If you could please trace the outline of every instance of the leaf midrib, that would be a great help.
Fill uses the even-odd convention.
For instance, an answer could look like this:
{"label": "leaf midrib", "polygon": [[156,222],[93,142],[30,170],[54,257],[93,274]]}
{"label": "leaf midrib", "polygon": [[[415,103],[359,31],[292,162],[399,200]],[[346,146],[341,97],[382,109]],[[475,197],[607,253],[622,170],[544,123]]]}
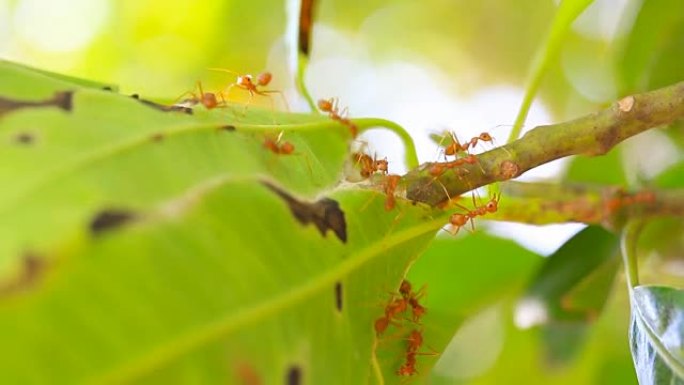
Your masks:
{"label": "leaf midrib", "polygon": [[333,268],[281,294],[270,299],[239,310],[198,328],[189,330],[179,337],[141,355],[98,376],[87,379],[84,384],[120,384],[129,382],[155,370],[191,351],[218,339],[245,325],[251,324],[298,304],[333,285],[338,281],[374,258],[392,248],[440,229],[445,223],[445,213],[428,222],[423,222],[388,236],[384,239],[354,253]]}

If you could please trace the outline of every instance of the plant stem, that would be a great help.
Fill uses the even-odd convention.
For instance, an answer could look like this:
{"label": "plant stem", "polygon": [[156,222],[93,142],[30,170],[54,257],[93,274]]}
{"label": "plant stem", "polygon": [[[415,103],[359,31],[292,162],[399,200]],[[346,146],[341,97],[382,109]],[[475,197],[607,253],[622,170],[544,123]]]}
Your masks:
{"label": "plant stem", "polygon": [[623,230],[621,240],[621,251],[625,267],[627,281],[630,292],[634,287],[639,285],[637,250],[637,243],[638,237],[643,227],[643,221],[633,221],[628,223]]}

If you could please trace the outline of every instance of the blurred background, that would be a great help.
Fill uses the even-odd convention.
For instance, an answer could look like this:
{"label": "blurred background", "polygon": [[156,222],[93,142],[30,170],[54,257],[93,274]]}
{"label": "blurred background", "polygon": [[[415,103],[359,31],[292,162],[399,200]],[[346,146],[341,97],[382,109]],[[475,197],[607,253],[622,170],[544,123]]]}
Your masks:
{"label": "blurred background", "polygon": [[[558,5],[554,0],[482,1],[454,0],[322,0],[318,1],[311,60],[305,80],[314,98],[340,97],[341,105],[349,107],[351,117],[379,116],[402,124],[415,138],[421,162],[436,160],[438,147],[427,135],[451,129],[464,139],[488,130],[500,144],[505,142],[522,99],[528,68],[537,49],[543,43]],[[201,80],[208,90],[224,88],[235,77],[206,70],[214,66],[254,74],[267,69],[274,74],[272,89],[283,90],[293,111],[307,111],[295,92],[292,75],[292,22],[287,15],[297,14],[297,3],[274,0],[205,0],[198,2],[183,0],[0,0],[0,57],[41,68],[117,85],[122,93],[138,93],[147,98],[171,102]],[[679,0],[648,1],[628,0],[596,0],[575,23],[530,112],[525,127],[567,120],[596,110],[628,93],[661,87],[684,79],[684,3]],[[605,157],[587,160],[563,159],[523,174],[521,180],[559,180],[616,184],[634,188],[681,161],[682,129],[651,131],[629,140]],[[454,359],[436,367],[435,376],[449,383],[492,383],[510,370],[523,371],[535,362],[534,332],[517,330],[500,304],[483,312],[456,335],[461,345],[479,341],[477,357],[445,353],[443,360]],[[594,331],[614,340],[608,352],[597,339],[569,368],[551,368],[542,383],[617,383],[601,381],[599,376],[619,376],[625,384],[634,382],[626,336],[626,297],[617,297],[609,302],[609,316],[601,319],[602,327]],[[539,227],[499,223],[488,226],[491,233],[511,238],[528,249],[547,256],[584,226],[571,224]],[[404,172],[401,142],[391,134],[379,130],[363,135],[371,151],[389,158],[391,172]],[[598,365],[591,355],[609,356]],[[234,91],[234,100],[247,96]],[[490,336],[485,344],[477,337]],[[268,100],[255,101],[268,107]]]}

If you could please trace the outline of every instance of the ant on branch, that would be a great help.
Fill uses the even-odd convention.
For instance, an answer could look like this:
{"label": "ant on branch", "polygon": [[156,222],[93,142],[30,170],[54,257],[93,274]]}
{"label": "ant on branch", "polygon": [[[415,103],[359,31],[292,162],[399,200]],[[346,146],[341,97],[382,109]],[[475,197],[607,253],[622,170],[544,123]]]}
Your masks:
{"label": "ant on branch", "polygon": [[488,132],[484,132],[468,141],[461,144],[453,132],[448,132],[451,139],[451,143],[447,146],[444,147],[444,152],[445,156],[454,156],[461,152],[468,152],[469,148],[473,148],[477,145],[478,141],[487,142],[494,142],[492,137]]}
{"label": "ant on branch", "polygon": [[295,149],[294,145],[286,140],[284,143],[280,144],[282,137],[283,133],[282,130],[275,140],[269,137],[266,137],[263,143],[263,146],[275,154],[281,154],[285,155],[292,154]]}
{"label": "ant on branch", "polygon": [[349,109],[345,108],[340,115],[339,106],[339,98],[331,98],[329,99],[320,99],[317,104],[319,109],[323,112],[326,112],[332,120],[337,121],[344,125],[348,127],[354,139],[358,134],[358,126],[353,122],[349,118],[340,116],[343,114],[346,115]]}
{"label": "ant on branch", "polygon": [[455,213],[451,215],[449,221],[452,227],[449,232],[453,235],[456,235],[460,229],[470,221],[474,232],[474,223],[473,219],[478,216],[483,216],[489,213],[495,213],[498,209],[498,205],[501,195],[499,194],[494,196],[483,206],[476,206],[474,195],[473,196],[473,203],[475,207],[472,211],[463,206],[457,204],[457,206],[467,211],[465,214],[459,213]]}
{"label": "ant on branch", "polygon": [[215,68],[208,68],[212,71],[226,72],[237,76],[236,81],[227,86],[225,90],[220,94],[223,95],[228,96],[231,90],[235,87],[248,91],[249,95],[249,99],[245,105],[245,113],[255,94],[268,97],[271,105],[271,110],[275,111],[274,104],[271,94],[276,93],[280,95],[284,103],[287,110],[289,111],[289,105],[283,93],[277,90],[263,90],[259,88],[269,85],[272,79],[272,74],[269,72],[262,72],[257,75],[255,80],[253,76],[249,74],[241,74],[227,69]]}

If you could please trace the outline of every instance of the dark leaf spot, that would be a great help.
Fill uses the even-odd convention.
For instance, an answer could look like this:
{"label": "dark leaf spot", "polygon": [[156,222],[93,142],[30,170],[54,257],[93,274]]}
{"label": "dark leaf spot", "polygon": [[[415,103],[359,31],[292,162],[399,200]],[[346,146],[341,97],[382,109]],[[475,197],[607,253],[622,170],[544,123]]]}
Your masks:
{"label": "dark leaf spot", "polygon": [[13,277],[9,281],[0,283],[0,297],[14,294],[29,289],[34,286],[45,271],[46,265],[44,258],[38,255],[29,252],[21,256],[22,265],[17,275]]}
{"label": "dark leaf spot", "polygon": [[156,133],[151,136],[151,140],[154,142],[159,142],[163,141],[165,137],[163,133]]}
{"label": "dark leaf spot", "polygon": [[56,107],[68,111],[72,111],[72,103],[73,91],[65,91],[63,92],[56,92],[52,98],[47,99],[40,101],[33,101],[17,100],[8,98],[0,97],[0,115],[16,110],[24,108]]}
{"label": "dark leaf spot", "polygon": [[338,281],[335,285],[335,290],[336,306],[337,310],[341,312],[343,308],[343,288],[342,283]]}
{"label": "dark leaf spot", "polygon": [[225,126],[221,126],[220,129],[226,131],[235,131],[236,129],[237,128],[233,125],[223,125]]}
{"label": "dark leaf spot", "polygon": [[121,226],[135,219],[136,215],[130,211],[118,209],[106,209],[97,213],[90,222],[90,230],[94,235],[98,235],[103,232],[111,230]]}
{"label": "dark leaf spot", "polygon": [[166,112],[172,112],[170,111],[180,112],[191,115],[193,114],[192,108],[176,105],[165,105],[154,102],[149,100],[143,99],[137,94],[132,94],[131,98],[135,99],[147,106]]}
{"label": "dark leaf spot", "polygon": [[34,143],[34,136],[29,133],[23,132],[25,133],[20,133],[15,136],[15,142],[24,145],[29,145],[33,143]]}
{"label": "dark leaf spot", "polygon": [[327,198],[323,198],[316,202],[311,203],[299,201],[285,191],[267,182],[263,182],[263,184],[279,195],[288,205],[292,213],[298,221],[304,225],[313,222],[323,236],[326,236],[328,230],[332,230],[341,241],[346,243],[347,238],[345,217],[344,212],[340,209],[337,201]]}
{"label": "dark leaf spot", "polygon": [[296,366],[291,366],[288,370],[286,378],[286,385],[301,385],[302,381],[302,371],[300,367]]}
{"label": "dark leaf spot", "polygon": [[113,88],[110,86],[105,86],[101,88],[103,89],[101,90],[108,91],[113,91]]}

